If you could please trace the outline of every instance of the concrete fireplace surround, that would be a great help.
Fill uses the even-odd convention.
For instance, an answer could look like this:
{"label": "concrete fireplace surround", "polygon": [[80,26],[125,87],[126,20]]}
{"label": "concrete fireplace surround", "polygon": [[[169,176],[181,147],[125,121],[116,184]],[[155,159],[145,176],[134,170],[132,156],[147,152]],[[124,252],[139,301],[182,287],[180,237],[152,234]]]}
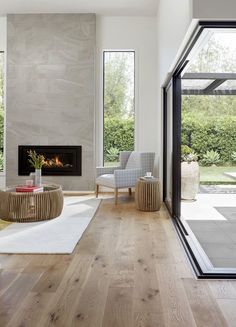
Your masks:
{"label": "concrete fireplace surround", "polygon": [[65,190],[94,190],[94,168],[95,164],[94,155],[94,140],[95,130],[94,125],[95,113],[94,109],[95,101],[95,54],[96,18],[94,14],[16,14],[7,16],[7,106],[6,129],[6,185],[17,184],[28,177],[18,177],[18,145],[82,145],[82,176],[45,176],[46,181],[61,184]]}

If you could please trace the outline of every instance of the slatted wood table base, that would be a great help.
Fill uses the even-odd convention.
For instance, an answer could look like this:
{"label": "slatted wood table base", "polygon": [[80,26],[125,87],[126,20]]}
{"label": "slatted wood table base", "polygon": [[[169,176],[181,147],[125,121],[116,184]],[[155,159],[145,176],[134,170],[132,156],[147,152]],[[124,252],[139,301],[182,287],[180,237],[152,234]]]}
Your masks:
{"label": "slatted wood table base", "polygon": [[158,179],[150,180],[145,180],[140,179],[136,182],[135,191],[135,200],[136,206],[138,210],[147,211],[156,211],[160,210],[161,205],[160,192],[160,184]]}
{"label": "slatted wood table base", "polygon": [[57,217],[61,214],[63,207],[63,203],[64,201],[61,186],[52,185],[54,186],[45,186],[44,192],[40,193],[20,193],[8,191],[0,191],[0,219],[13,222],[33,222],[47,220],[52,219]]}

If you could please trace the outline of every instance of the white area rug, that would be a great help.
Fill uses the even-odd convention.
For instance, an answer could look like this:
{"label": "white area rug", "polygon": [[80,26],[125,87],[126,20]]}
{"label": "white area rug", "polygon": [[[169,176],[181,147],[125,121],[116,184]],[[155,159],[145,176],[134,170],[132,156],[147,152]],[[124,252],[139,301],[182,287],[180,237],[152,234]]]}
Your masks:
{"label": "white area rug", "polygon": [[72,197],[64,197],[64,207],[62,213],[59,217],[49,221],[29,223],[13,223],[1,231],[0,232],[0,253],[43,254],[68,254],[72,253],[75,247],[94,215],[101,201],[87,196],[74,196]]}

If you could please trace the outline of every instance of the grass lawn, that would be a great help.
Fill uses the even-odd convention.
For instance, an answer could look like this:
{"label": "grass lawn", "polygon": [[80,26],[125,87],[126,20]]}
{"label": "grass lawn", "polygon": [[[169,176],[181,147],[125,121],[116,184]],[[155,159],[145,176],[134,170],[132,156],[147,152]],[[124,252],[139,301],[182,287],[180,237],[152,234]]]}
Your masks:
{"label": "grass lawn", "polygon": [[[236,172],[236,166],[211,166],[209,167],[200,167],[200,183],[203,184],[213,184],[211,185],[218,184],[236,184],[236,180],[233,179],[228,176],[224,175],[225,172]],[[109,167],[114,166],[118,166],[120,162],[106,162],[105,161],[104,166]]]}
{"label": "grass lawn", "polygon": [[106,167],[110,167],[119,166],[119,162],[115,161],[117,162],[104,162],[104,166]]}
{"label": "grass lawn", "polygon": [[233,179],[228,176],[224,175],[225,172],[236,172],[236,166],[232,167],[232,166],[213,166],[209,167],[200,167],[200,183],[203,184],[236,184],[236,180]]}

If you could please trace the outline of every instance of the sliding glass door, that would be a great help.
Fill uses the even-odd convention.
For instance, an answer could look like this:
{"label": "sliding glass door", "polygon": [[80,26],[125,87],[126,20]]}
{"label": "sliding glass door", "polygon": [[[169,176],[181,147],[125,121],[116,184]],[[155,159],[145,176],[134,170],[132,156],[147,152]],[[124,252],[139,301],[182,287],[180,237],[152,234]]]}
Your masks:
{"label": "sliding glass door", "polygon": [[164,111],[165,119],[165,127],[164,125],[165,133],[165,166],[164,173],[165,177],[164,200],[168,208],[172,215],[172,195],[173,197],[172,189],[172,185],[173,153],[173,100],[172,102],[173,96],[173,92],[172,81],[170,81],[169,85],[165,88],[164,92],[165,106],[165,113]]}
{"label": "sliding glass door", "polygon": [[236,135],[235,130],[236,118],[236,22],[200,22],[195,34],[191,40],[168,81],[163,89],[164,119],[164,178],[163,189],[164,201],[173,219],[174,224],[194,269],[199,278],[236,278],[236,153]]}
{"label": "sliding glass door", "polygon": [[181,130],[181,121],[178,119],[181,114],[181,79],[177,76],[173,76],[166,88],[164,90],[164,200],[169,211],[173,218],[180,218],[180,195],[181,191],[180,178],[180,158]]}

